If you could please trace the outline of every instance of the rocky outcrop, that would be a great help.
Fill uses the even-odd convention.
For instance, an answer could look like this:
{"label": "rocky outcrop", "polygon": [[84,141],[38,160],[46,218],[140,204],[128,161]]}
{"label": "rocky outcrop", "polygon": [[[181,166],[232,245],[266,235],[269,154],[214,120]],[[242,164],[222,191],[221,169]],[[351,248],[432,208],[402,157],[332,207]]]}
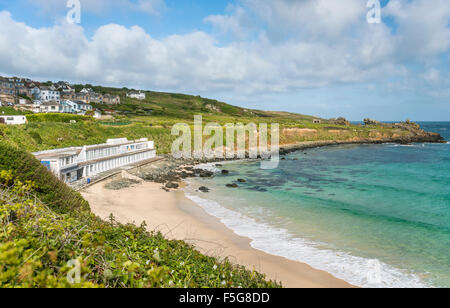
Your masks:
{"label": "rocky outcrop", "polygon": [[342,117],[340,117],[336,119],[332,119],[331,118],[330,123],[337,125],[348,126],[350,126],[350,122],[346,119]]}
{"label": "rocky outcrop", "polygon": [[179,184],[172,182],[170,182],[166,184],[165,187],[169,189],[177,189],[179,188]]}
{"label": "rocky outcrop", "polygon": [[210,189],[204,186],[203,186],[198,189],[198,190],[202,192],[207,193],[211,190]]}
{"label": "rocky outcrop", "polygon": [[368,118],[364,119],[364,124],[368,126],[376,126],[381,125],[381,122]]}
{"label": "rocky outcrop", "polygon": [[231,184],[227,184],[226,187],[231,188],[238,188],[239,186],[237,184],[233,183]]}

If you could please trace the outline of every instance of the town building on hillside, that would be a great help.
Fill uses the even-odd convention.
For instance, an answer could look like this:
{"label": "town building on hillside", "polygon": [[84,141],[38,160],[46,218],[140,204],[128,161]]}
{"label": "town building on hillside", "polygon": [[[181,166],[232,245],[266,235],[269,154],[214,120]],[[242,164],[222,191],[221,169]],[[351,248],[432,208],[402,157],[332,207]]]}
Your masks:
{"label": "town building on hillside", "polygon": [[34,85],[35,86],[32,86],[28,87],[30,95],[32,96],[29,96],[33,99],[40,99],[41,95],[41,91],[39,87]]}
{"label": "town building on hillside", "polygon": [[120,104],[120,96],[118,95],[114,95],[106,94],[104,95],[103,96],[103,102],[104,104],[113,105]]}
{"label": "town building on hillside", "polygon": [[55,101],[59,103],[61,99],[60,94],[60,92],[56,90],[56,89],[53,85],[49,87],[45,86],[44,86],[40,88],[40,100],[44,102]]}
{"label": "town building on hillside", "polygon": [[140,100],[144,100],[146,98],[146,94],[144,92],[138,91],[140,92],[131,92],[127,94],[127,97]]}
{"label": "town building on hillside", "polygon": [[9,79],[2,77],[0,77],[0,94],[7,95],[14,95],[14,83],[9,80]]}
{"label": "town building on hillside", "polygon": [[22,115],[10,115],[8,116],[0,116],[0,124],[13,125],[22,125],[27,123],[27,119],[26,116]]}
{"label": "town building on hillside", "polygon": [[68,83],[64,82],[60,82],[55,86],[57,86],[57,90],[61,92],[61,94],[66,93],[75,93],[75,89],[71,87]]}
{"label": "town building on hillside", "polygon": [[80,92],[80,93],[89,94],[96,93],[90,88],[83,88]]}
{"label": "town building on hillside", "polygon": [[70,100],[74,101],[76,98],[76,93],[74,92],[61,92],[61,95],[60,96],[62,101],[66,100]]}
{"label": "town building on hillside", "polygon": [[90,105],[80,101],[76,102],[76,103],[78,106],[79,111],[83,113],[85,113],[85,112],[93,110],[93,107]]}
{"label": "town building on hillside", "polygon": [[93,103],[102,104],[103,102],[103,95],[102,95],[94,92],[89,94],[89,103]]}
{"label": "town building on hillside", "polygon": [[86,93],[80,92],[79,93],[75,93],[73,100],[74,99],[76,101],[80,101],[85,103],[89,103],[90,101],[90,95]]}
{"label": "town building on hillside", "polygon": [[143,162],[152,159],[156,157],[156,151],[154,147],[154,142],[144,138],[136,141],[129,141],[125,138],[121,139],[110,139],[104,144],[59,149],[33,153],[37,159],[60,179],[67,183],[72,183],[81,179],[93,177],[101,173],[136,163]]}
{"label": "town building on hillside", "polygon": [[32,97],[31,90],[32,89],[30,89],[25,86],[18,86],[17,88],[16,86],[17,93],[18,95],[23,96],[30,97],[30,98]]}
{"label": "town building on hillside", "polygon": [[319,119],[313,119],[313,123],[316,124],[321,124],[322,121]]}
{"label": "town building on hillside", "polygon": [[100,111],[96,110],[94,112],[93,118],[97,119],[101,119],[102,117],[102,113]]}
{"label": "town building on hillside", "polygon": [[74,102],[70,100],[62,100],[60,104],[60,110],[62,113],[66,113],[75,114],[79,112],[78,105]]}
{"label": "town building on hillside", "polygon": [[60,102],[54,101],[44,101],[39,105],[40,109],[39,113],[60,113]]}

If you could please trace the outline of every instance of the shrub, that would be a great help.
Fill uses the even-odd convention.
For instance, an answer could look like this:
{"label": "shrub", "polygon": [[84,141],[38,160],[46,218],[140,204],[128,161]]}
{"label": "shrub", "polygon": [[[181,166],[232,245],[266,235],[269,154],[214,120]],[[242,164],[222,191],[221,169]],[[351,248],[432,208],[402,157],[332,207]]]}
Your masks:
{"label": "shrub", "polygon": [[36,183],[38,188],[36,190],[37,196],[47,205],[58,213],[66,213],[69,211],[84,211],[89,210],[89,204],[82,198],[80,194],[75,192],[64,183],[60,181],[37,160],[33,155],[1,142],[0,143],[0,170],[12,170],[16,178],[24,182],[28,180]]}
{"label": "shrub", "polygon": [[[56,214],[43,203],[34,197],[33,190],[37,186],[31,181],[23,182],[13,176],[13,172],[3,171],[0,176],[0,287],[36,287],[40,288],[69,287],[99,287],[120,288],[167,287],[280,287],[276,282],[267,282],[263,275],[232,264],[226,260],[222,262],[203,255],[184,242],[167,240],[159,233],[147,233],[145,226],[121,225],[111,218],[109,222],[104,222],[91,215]],[[80,279],[69,283],[68,276],[78,278],[70,273],[75,269],[70,264],[78,265]]]}
{"label": "shrub", "polygon": [[68,114],[53,113],[50,113],[46,114],[35,114],[27,116],[28,121],[29,123],[40,122],[52,122],[69,123],[72,121],[93,121],[92,117],[78,115]]}
{"label": "shrub", "polygon": [[37,144],[42,144],[43,142],[43,141],[39,133],[34,131],[29,133],[30,135]]}

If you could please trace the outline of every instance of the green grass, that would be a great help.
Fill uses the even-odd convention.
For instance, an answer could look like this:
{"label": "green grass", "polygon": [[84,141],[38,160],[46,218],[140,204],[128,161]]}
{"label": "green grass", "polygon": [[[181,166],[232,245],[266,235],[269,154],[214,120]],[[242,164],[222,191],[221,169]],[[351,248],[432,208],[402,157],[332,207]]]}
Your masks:
{"label": "green grass", "polygon": [[52,113],[43,113],[41,114],[37,114],[27,115],[27,119],[29,123],[40,123],[44,122],[63,123],[69,123],[72,121],[93,121],[92,117],[77,115],[70,114]]}
{"label": "green grass", "polygon": [[14,109],[15,108],[9,107],[0,107],[0,116],[3,115],[23,115],[23,113]]}

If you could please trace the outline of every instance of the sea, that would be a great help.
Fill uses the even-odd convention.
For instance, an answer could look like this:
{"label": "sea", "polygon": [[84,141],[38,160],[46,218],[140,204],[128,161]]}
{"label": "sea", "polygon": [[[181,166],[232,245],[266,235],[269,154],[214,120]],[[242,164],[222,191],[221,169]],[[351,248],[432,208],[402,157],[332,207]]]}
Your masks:
{"label": "sea", "polygon": [[[268,253],[308,264],[314,268],[325,271],[356,286],[375,288],[401,288],[450,287],[450,144],[420,144],[407,145],[390,144],[372,145],[342,145],[304,150],[287,155],[276,170],[262,170],[258,161],[244,161],[225,163],[221,169],[212,164],[203,166],[217,172],[213,179],[194,178],[189,180],[185,194],[210,214],[216,217],[237,234],[250,238],[252,247]],[[421,122],[425,130],[439,133],[450,142],[450,122]],[[198,191],[199,186],[207,186],[211,192],[203,193]],[[239,188],[228,188],[225,184],[237,183]],[[227,176],[220,173],[223,168],[231,171]],[[240,183],[237,179],[243,179],[246,183]]]}

